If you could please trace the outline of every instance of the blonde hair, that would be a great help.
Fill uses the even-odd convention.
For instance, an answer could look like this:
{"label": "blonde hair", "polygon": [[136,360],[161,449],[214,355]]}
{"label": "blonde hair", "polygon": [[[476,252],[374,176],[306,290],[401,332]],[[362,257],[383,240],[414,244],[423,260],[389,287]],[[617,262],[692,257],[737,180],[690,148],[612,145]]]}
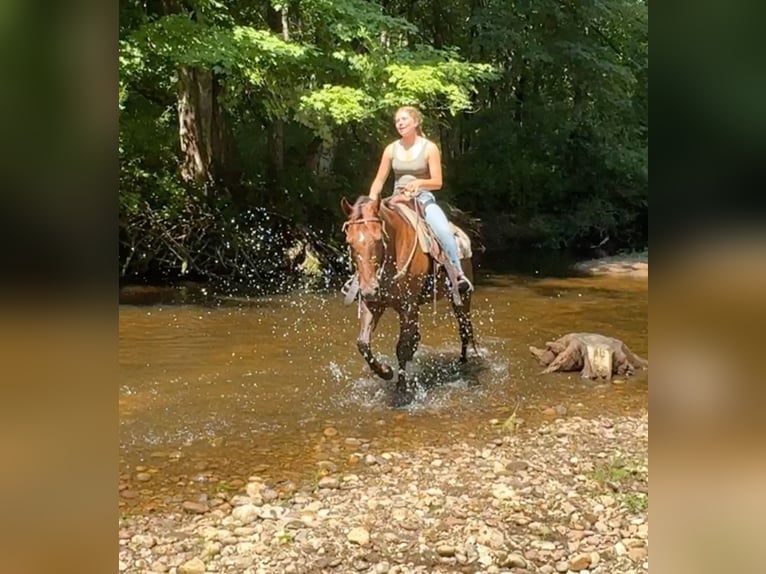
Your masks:
{"label": "blonde hair", "polygon": [[402,106],[395,111],[394,117],[401,112],[407,113],[409,115],[417,122],[416,131],[421,137],[426,137],[422,128],[423,120],[423,116],[419,109],[413,106]]}

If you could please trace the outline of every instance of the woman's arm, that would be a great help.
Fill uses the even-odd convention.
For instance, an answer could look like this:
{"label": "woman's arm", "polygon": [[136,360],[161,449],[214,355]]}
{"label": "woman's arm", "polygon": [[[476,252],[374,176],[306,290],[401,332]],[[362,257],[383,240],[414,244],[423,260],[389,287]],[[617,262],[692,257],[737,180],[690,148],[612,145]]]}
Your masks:
{"label": "woman's arm", "polygon": [[369,190],[369,197],[374,200],[379,199],[383,187],[389,174],[391,168],[392,154],[392,144],[389,144],[385,149],[382,155],[378,170]]}
{"label": "woman's arm", "polygon": [[442,188],[442,171],[440,151],[433,142],[427,141],[427,154],[430,177],[429,179],[417,179],[410,182],[405,186],[405,191],[412,195],[419,189],[434,191]]}

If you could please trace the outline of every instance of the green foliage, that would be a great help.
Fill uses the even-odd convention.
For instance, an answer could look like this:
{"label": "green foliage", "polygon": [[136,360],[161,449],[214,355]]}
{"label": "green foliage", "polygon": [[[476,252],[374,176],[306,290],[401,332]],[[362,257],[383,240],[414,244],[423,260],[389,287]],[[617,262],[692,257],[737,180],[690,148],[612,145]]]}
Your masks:
{"label": "green foliage", "polygon": [[632,492],[624,494],[620,497],[622,502],[631,514],[641,514],[647,512],[649,503],[648,499],[648,495],[643,493]]}
{"label": "green foliage", "polygon": [[369,118],[375,110],[374,99],[358,88],[330,85],[326,85],[319,89],[301,96],[300,118],[309,126],[314,128],[317,133],[329,137],[328,130],[324,129],[328,125],[340,125]]}
{"label": "green foliage", "polygon": [[605,486],[609,482],[617,483],[631,475],[632,471],[623,459],[618,457],[610,460],[594,469],[592,476],[593,480]]}
{"label": "green foliage", "polygon": [[534,2],[472,1],[273,0],[256,1],[188,0],[155,3],[121,0],[118,104],[120,112],[121,203],[124,214],[135,215],[147,206],[179,217],[187,199],[204,192],[181,183],[177,86],[179,65],[213,72],[220,90],[215,97],[225,112],[236,155],[226,159],[242,168],[237,190],[217,189],[218,198],[241,209],[264,207],[284,213],[296,223],[309,223],[336,236],[339,197],[366,193],[385,144],[395,137],[390,116],[398,105],[420,105],[426,117],[426,132],[441,146],[445,171],[443,198],[481,218],[488,248],[509,244],[574,249],[610,238],[611,249],[645,247],[648,206],[648,3],[640,0],[538,0]]}

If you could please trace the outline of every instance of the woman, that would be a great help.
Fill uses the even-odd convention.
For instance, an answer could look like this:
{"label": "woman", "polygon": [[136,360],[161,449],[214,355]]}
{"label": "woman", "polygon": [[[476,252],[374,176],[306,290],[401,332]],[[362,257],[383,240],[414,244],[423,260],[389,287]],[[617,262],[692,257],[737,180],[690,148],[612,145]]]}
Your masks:
{"label": "woman", "polygon": [[464,273],[458,255],[457,243],[449,227],[448,221],[442,209],[437,205],[432,191],[439,190],[442,186],[442,172],[440,152],[437,146],[425,137],[422,128],[422,115],[416,107],[406,106],[398,109],[394,117],[395,126],[401,138],[385,147],[378,170],[369,190],[369,196],[374,200],[378,199],[391,169],[394,171],[394,195],[396,200],[400,197],[404,199],[415,198],[424,206],[425,220],[438,239],[454,269],[457,278],[458,288],[461,292],[472,290],[473,286]]}

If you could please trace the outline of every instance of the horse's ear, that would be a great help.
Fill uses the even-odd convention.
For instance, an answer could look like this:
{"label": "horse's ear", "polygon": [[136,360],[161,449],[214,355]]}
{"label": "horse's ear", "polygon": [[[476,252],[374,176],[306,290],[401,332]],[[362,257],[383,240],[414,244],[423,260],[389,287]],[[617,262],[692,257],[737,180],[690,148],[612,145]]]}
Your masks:
{"label": "horse's ear", "polygon": [[352,210],[352,206],[347,200],[344,195],[341,200],[341,207],[346,216],[350,215],[350,214]]}

